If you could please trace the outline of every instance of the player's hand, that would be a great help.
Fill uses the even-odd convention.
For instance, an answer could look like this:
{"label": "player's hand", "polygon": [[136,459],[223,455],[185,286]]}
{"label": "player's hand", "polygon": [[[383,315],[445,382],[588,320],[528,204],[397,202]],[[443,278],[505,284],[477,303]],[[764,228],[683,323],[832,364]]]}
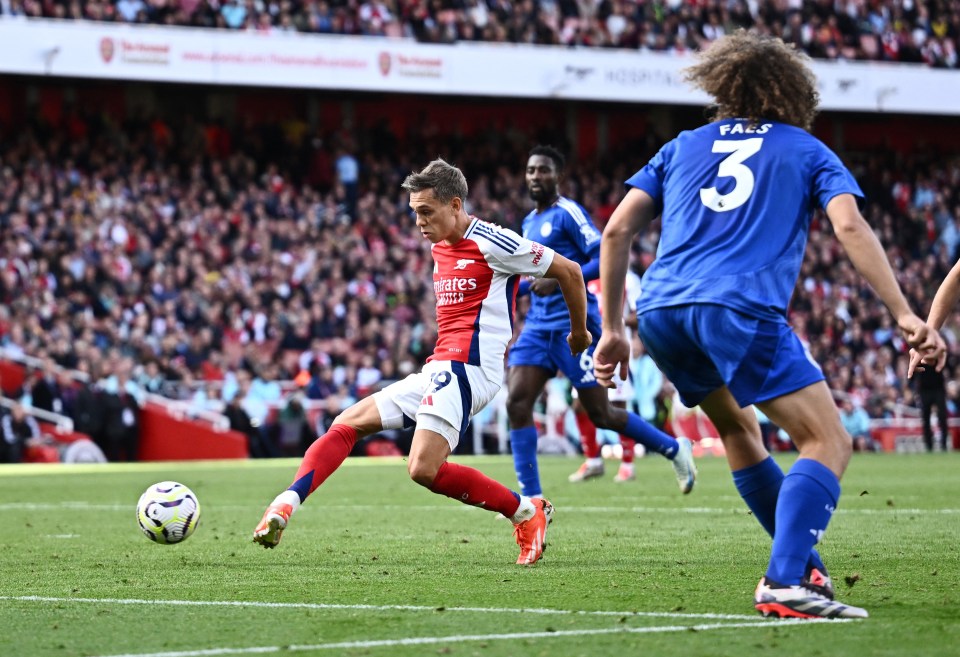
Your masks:
{"label": "player's hand", "polygon": [[559,288],[559,282],[557,279],[549,278],[539,278],[531,282],[530,287],[530,292],[539,296],[548,296],[556,292]]}
{"label": "player's hand", "polygon": [[930,356],[926,358],[922,357],[916,349],[910,349],[909,355],[910,359],[908,366],[908,378],[912,378],[915,372],[921,372],[925,371],[927,367],[938,367],[938,371],[943,366],[938,366],[938,363],[934,357]]}
{"label": "player's hand", "polygon": [[908,378],[912,378],[913,374],[918,371],[924,371],[925,369],[922,365],[922,357],[916,350],[911,348],[909,352],[908,376]]}
{"label": "player's hand", "polygon": [[576,333],[572,332],[568,334],[567,341],[572,355],[576,355],[586,350],[593,343],[593,337],[589,331],[585,331],[581,333],[579,332]]}
{"label": "player's hand", "polygon": [[607,388],[615,388],[614,376],[619,373],[621,380],[626,380],[628,375],[628,367],[630,355],[630,344],[622,332],[608,331],[603,333],[594,352],[594,373],[597,380],[601,385]]}
{"label": "player's hand", "polygon": [[946,361],[946,346],[939,333],[915,315],[910,314],[898,322],[899,327],[909,345],[916,351],[919,357],[918,363],[913,363],[913,358],[911,354],[911,363],[912,367],[908,367],[908,377],[920,363],[927,366],[932,366],[938,371],[942,370]]}

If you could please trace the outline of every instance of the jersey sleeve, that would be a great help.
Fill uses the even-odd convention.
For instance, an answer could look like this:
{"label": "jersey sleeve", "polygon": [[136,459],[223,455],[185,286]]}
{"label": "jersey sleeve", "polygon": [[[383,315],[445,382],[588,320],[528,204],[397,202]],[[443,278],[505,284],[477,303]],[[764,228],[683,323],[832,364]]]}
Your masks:
{"label": "jersey sleeve", "polygon": [[634,188],[642,190],[651,196],[655,202],[657,214],[661,213],[663,208],[663,184],[666,173],[666,168],[675,147],[675,140],[664,145],[652,159],[640,170],[628,179],[624,184],[629,188]]}
{"label": "jersey sleeve", "polygon": [[498,227],[485,230],[482,234],[477,230],[470,236],[477,240],[489,266],[496,272],[511,275],[516,274],[533,276],[539,278],[544,276],[552,263],[556,252],[542,244],[527,239],[508,229]]}
{"label": "jersey sleeve", "polygon": [[579,251],[584,257],[585,262],[599,257],[601,234],[585,209],[574,201],[562,197],[558,203],[564,211],[564,230],[568,237],[577,247]]}
{"label": "jersey sleeve", "polygon": [[864,194],[852,174],[835,153],[822,143],[817,141],[817,148],[812,169],[812,194],[818,206],[825,209],[830,200],[841,194],[848,193],[861,198]]}

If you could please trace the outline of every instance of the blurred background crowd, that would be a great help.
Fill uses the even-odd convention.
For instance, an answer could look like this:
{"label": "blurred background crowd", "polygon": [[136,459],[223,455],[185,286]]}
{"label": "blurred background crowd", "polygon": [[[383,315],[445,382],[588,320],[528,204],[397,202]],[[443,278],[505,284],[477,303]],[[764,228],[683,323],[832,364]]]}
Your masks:
{"label": "blurred background crowd", "polygon": [[[530,207],[522,175],[528,149],[540,141],[565,146],[562,133],[495,130],[454,138],[425,123],[404,137],[381,127],[355,131],[346,124],[318,134],[277,121],[233,126],[181,116],[112,122],[100,115],[71,111],[57,125],[35,118],[25,125],[0,129],[0,347],[8,357],[26,355],[39,359],[20,392],[35,406],[73,416],[80,430],[99,437],[110,458],[135,458],[136,411],[149,393],[190,401],[197,408],[227,412],[233,426],[249,434],[254,456],[296,452],[317,428],[296,423],[303,435],[281,437],[283,412],[292,413],[290,399],[319,401],[321,423],[381,384],[417,370],[431,352],[436,336],[429,244],[419,236],[399,185],[405,175],[441,153],[465,171],[471,184],[469,211],[515,229]],[[814,219],[807,255],[789,317],[839,395],[873,418],[892,417],[917,404],[917,383],[906,380],[906,348],[889,316],[847,260],[821,214]],[[943,277],[960,253],[960,158],[945,159],[920,147],[907,154],[885,149],[843,153],[867,195],[863,213],[879,233],[914,308],[923,313]],[[603,155],[572,162],[563,193],[582,202],[602,228],[622,194],[622,182],[661,145],[651,132],[644,139],[620,143]],[[634,246],[634,267],[640,274],[656,253],[657,223]],[[960,317],[952,315],[944,330],[953,355],[960,351]],[[953,412],[960,403],[950,360],[946,392]],[[79,371],[87,381],[65,382],[61,367]]]}
{"label": "blurred background crowd", "polygon": [[677,53],[699,49],[721,36],[742,27],[778,36],[821,59],[874,60],[922,63],[937,67],[957,68],[960,39],[960,2],[953,0],[645,0],[387,0],[370,2],[358,0],[61,0],[0,0],[0,15],[209,27],[268,33],[312,33],[412,37],[425,42],[450,43],[476,41],[619,48]]}

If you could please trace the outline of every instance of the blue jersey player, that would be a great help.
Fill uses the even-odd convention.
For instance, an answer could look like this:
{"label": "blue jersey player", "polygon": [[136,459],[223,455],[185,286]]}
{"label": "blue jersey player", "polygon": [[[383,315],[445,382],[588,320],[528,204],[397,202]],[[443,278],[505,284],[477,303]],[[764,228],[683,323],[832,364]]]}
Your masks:
{"label": "blue jersey player", "polygon": [[[689,406],[701,405],[721,434],[737,490],[773,541],[769,565],[755,592],[754,605],[764,615],[805,618],[863,618],[867,611],[834,600],[832,583],[814,547],[824,533],[838,502],[841,478],[853,450],[823,375],[786,321],[786,310],[802,263],[813,209],[823,208],[847,254],[895,318],[908,344],[941,363],[944,346],[938,334],[911,312],[877,238],[856,207],[861,188],[835,154],[809,133],[818,100],[815,80],[803,56],[777,39],[739,32],[714,43],[687,72],[688,80],[716,99],[715,121],[674,138],[627,182],[628,192],[606,227],[601,248],[603,335],[595,352],[597,378],[606,386],[617,369],[626,369],[629,350],[620,333],[623,284],[632,238],[659,214],[663,218],[656,262],[646,272],[638,305],[638,331],[646,348]],[[765,450],[752,403],[786,431],[799,448],[799,457],[786,476]]]}
{"label": "blue jersey player", "polygon": [[[561,370],[577,390],[580,402],[593,424],[626,435],[645,446],[647,450],[659,453],[671,460],[681,489],[685,494],[692,490],[696,474],[690,442],[684,438],[678,441],[647,423],[638,416],[611,405],[606,388],[600,387],[594,375],[592,354],[595,343],[582,354],[572,355],[565,339],[569,329],[569,315],[557,282],[550,279],[539,279],[530,284],[531,304],[524,328],[508,357],[509,374],[507,410],[511,426],[510,437],[516,472],[522,493],[531,497],[542,496],[536,456],[538,437],[532,414],[534,403],[542,392],[547,381]],[[565,159],[555,148],[537,145],[529,154],[525,176],[530,195],[537,207],[522,222],[523,235],[549,247],[558,253],[581,265],[585,280],[596,279],[599,268],[600,234],[582,207],[557,193]],[[588,327],[594,336],[599,334],[600,318],[596,297],[588,292]]]}

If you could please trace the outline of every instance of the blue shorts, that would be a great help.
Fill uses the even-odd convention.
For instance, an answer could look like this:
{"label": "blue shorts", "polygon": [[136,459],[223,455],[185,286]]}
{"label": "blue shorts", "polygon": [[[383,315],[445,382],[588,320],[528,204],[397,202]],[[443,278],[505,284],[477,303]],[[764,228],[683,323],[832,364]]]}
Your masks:
{"label": "blue shorts", "polygon": [[545,330],[534,328],[524,328],[517,340],[510,350],[508,358],[508,367],[531,366],[555,372],[559,370],[570,380],[573,387],[581,389],[599,386],[593,371],[594,365],[593,354],[600,337],[600,327],[598,323],[588,321],[588,327],[594,339],[590,347],[579,355],[571,355],[569,346],[566,340],[569,330]]}
{"label": "blue shorts", "polygon": [[652,309],[638,315],[638,331],[644,345],[661,370],[677,389],[684,404],[689,407],[697,406],[709,393],[725,385],[742,407],[776,398],[803,388],[824,379],[822,371],[784,319],[777,320],[757,319],[723,306],[703,304]]}

